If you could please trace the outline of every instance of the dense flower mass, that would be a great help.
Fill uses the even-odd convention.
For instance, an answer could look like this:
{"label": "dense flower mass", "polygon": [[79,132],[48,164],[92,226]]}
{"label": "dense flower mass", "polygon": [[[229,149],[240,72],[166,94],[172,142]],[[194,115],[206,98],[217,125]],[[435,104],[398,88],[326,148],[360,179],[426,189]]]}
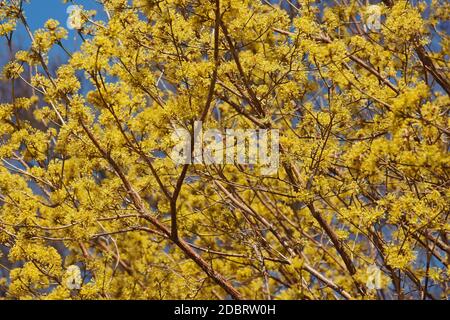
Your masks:
{"label": "dense flower mass", "polygon": [[[100,0],[102,15],[79,7],[68,11],[69,24],[50,19],[39,29],[31,30],[23,0],[0,0],[0,48],[11,55],[2,65],[0,85],[6,89],[0,105],[0,298],[17,299],[444,299],[449,296],[450,230],[450,144],[449,16],[450,4],[444,0],[383,0],[365,4],[355,0],[320,1],[304,0]],[[279,167],[275,174],[262,176],[260,164],[177,164],[169,155],[175,143],[171,138],[177,127],[193,133],[196,120],[206,129],[279,130]],[[29,46],[16,51],[12,46],[19,30],[29,38]],[[80,39],[80,48],[68,49],[65,43],[69,30]],[[55,49],[65,56],[55,67],[51,67]],[[21,94],[19,84],[28,88]]]}

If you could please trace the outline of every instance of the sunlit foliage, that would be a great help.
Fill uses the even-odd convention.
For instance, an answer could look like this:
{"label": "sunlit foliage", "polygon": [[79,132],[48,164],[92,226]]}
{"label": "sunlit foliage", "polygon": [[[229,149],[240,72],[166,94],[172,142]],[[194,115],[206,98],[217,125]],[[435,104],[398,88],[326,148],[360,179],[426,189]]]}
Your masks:
{"label": "sunlit foliage", "polygon": [[[449,44],[448,29],[449,3],[444,0],[420,1],[386,0],[376,4],[380,11],[380,28],[367,28],[368,3],[352,0],[321,1],[193,0],[101,0],[106,19],[97,18],[94,11],[82,11],[80,30],[76,30],[83,44],[72,52],[63,45],[68,33],[65,23],[51,19],[39,30],[30,30],[21,0],[0,1],[0,35],[6,38],[1,49],[6,51],[19,25],[28,34],[31,46],[17,53],[2,67],[3,86],[24,80],[32,89],[33,96],[15,96],[0,105],[0,242],[5,256],[0,258],[0,293],[4,298],[27,299],[242,299],[445,299],[448,295],[450,162],[449,151]],[[176,165],[168,156],[174,144],[170,135],[178,126],[192,131],[194,121],[203,120],[205,128],[278,129],[280,133],[280,167],[276,175],[261,176],[257,165]],[[68,60],[53,72],[48,68],[51,49],[63,48]],[[381,271],[376,288],[368,284],[375,265]],[[34,119],[20,119],[19,112],[31,109]]]}

